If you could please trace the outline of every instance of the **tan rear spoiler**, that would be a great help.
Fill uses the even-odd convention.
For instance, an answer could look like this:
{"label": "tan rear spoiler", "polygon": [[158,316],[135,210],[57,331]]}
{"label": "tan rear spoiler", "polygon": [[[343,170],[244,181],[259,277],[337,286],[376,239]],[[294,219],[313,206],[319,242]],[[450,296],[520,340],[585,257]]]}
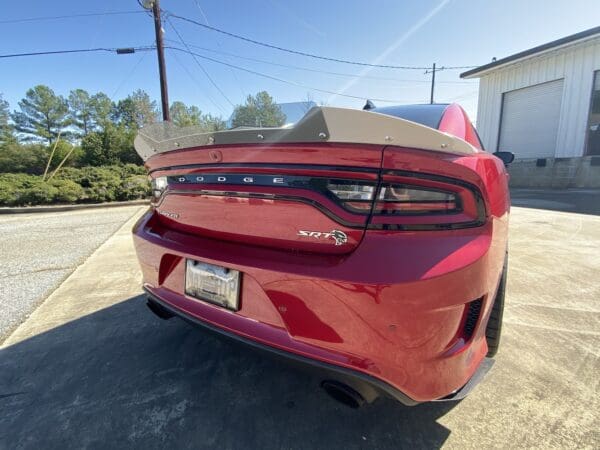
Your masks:
{"label": "tan rear spoiler", "polygon": [[267,144],[327,142],[389,145],[435,151],[454,154],[472,154],[479,151],[462,139],[416,123],[384,114],[359,110],[331,107],[313,107],[301,120],[291,127],[275,128],[245,128],[214,132],[204,132],[197,127],[180,128],[167,121],[147,126],[141,129],[135,139],[135,149],[144,161],[157,154],[180,149],[229,144]]}

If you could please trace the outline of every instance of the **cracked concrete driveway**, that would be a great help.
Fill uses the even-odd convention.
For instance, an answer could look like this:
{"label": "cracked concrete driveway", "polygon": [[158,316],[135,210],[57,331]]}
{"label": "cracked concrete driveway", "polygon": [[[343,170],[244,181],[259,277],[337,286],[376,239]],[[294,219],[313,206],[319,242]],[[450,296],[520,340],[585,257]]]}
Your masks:
{"label": "cracked concrete driveway", "polygon": [[274,361],[219,340],[179,320],[161,321],[146,311],[139,287],[140,275],[130,239],[131,220],[95,251],[5,342],[0,352],[0,448],[395,448],[598,448],[600,444],[600,361],[600,217],[534,209],[514,208],[511,220],[509,284],[503,341],[494,369],[472,394],[460,403],[425,404],[409,408],[384,398],[360,410],[351,410],[330,399],[317,387],[319,380]]}
{"label": "cracked concrete driveway", "polygon": [[0,304],[0,341],[34,309],[37,304],[58,286],[75,268],[126,221],[140,210],[140,206],[130,207],[106,208],[65,212],[54,212],[30,214],[0,215]]}

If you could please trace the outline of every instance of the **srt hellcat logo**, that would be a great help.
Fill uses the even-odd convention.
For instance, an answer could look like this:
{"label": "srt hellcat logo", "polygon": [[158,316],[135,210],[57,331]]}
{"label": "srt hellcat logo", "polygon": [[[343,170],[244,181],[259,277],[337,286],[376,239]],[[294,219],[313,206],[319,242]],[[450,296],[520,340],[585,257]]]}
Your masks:
{"label": "srt hellcat logo", "polygon": [[298,230],[298,236],[311,237],[317,239],[327,239],[331,238],[335,241],[335,245],[338,246],[345,244],[347,241],[347,235],[343,232],[339,230],[333,230],[330,232],[322,232],[314,231]]}

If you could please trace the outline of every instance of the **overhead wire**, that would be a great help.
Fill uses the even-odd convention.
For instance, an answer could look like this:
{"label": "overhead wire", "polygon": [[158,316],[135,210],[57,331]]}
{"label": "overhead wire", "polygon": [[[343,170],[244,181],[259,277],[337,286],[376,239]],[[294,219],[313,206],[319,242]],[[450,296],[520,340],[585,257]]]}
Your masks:
{"label": "overhead wire", "polygon": [[[407,66],[391,65],[375,64],[338,58],[323,56],[297,50],[287,48],[263,42],[234,33],[212,26],[169,12],[168,13],[169,17],[181,20],[230,37],[250,43],[284,52],[322,60],[353,65],[364,66],[379,68],[393,69],[410,70],[426,70],[431,67],[415,66]],[[446,70],[455,69],[466,69],[478,66],[444,66]]]}
{"label": "overhead wire", "polygon": [[[244,99],[247,95],[243,88],[242,84],[238,78],[236,72],[231,68],[229,69]],[[203,19],[206,24],[210,25],[208,18],[200,4],[199,0],[192,0],[195,5],[199,11]],[[215,40],[218,47],[222,49],[220,40]]]}
{"label": "overhead wire", "polygon": [[[185,71],[190,78],[196,85],[199,89],[204,91],[204,87],[195,77],[192,73],[183,63],[179,58],[176,53],[173,53],[173,56],[178,65]],[[217,102],[211,95],[206,92],[204,93],[208,99],[217,109],[221,111],[221,113],[226,114],[224,107]],[[168,46],[164,48],[169,48]]]}
{"label": "overhead wire", "polygon": [[218,85],[213,79],[208,72],[203,66],[197,59],[197,57],[191,50],[181,35],[172,23],[167,15],[166,20],[169,24],[178,37],[181,42],[188,50],[196,63],[210,82],[215,88],[232,107],[235,107],[235,105]]}
{"label": "overhead wire", "polygon": [[121,80],[117,86],[117,87],[109,98],[113,100],[116,95],[123,86],[133,75],[145,57],[146,57],[147,53],[142,53],[135,64],[132,67],[132,68],[128,74]]}
{"label": "overhead wire", "polygon": [[66,15],[37,17],[28,18],[12,19],[0,20],[0,24],[18,23],[40,21],[66,19],[88,17],[99,16],[120,15],[137,14],[145,12],[143,11],[135,10],[133,11],[112,11],[93,13],[86,13]]}
{"label": "overhead wire", "polygon": [[[22,53],[17,53],[0,55],[0,58],[9,58],[16,57],[35,56],[61,54],[83,53],[96,52],[105,52],[114,53],[121,48],[106,48],[98,47],[100,48],[78,49],[59,50],[47,51],[34,52]],[[131,47],[127,48],[135,51],[147,51],[154,50],[157,48],[154,46],[146,46],[142,47]]]}
{"label": "overhead wire", "polygon": [[402,103],[408,101],[406,100],[374,98],[370,96],[361,96],[337,93],[338,92],[311,86],[301,83],[273,76],[222,61],[181,48],[170,46],[165,46],[166,49],[176,50],[184,53],[193,54],[198,57],[219,64],[226,66],[262,77],[283,83],[322,93],[333,94],[348,98],[358,99],[363,100],[368,98],[374,101],[393,103]]}
{"label": "overhead wire", "polygon": [[[233,53],[220,50],[217,50],[193,44],[188,43],[188,46],[197,49],[209,52],[221,54],[245,60],[274,66],[323,74],[344,77],[355,78],[359,76],[358,74],[330,71],[323,70],[288,64],[278,63],[261,59],[244,56]],[[431,80],[401,79],[394,77],[386,77],[370,75],[365,75],[360,78],[409,83],[419,83],[430,84]],[[445,84],[476,84],[478,81],[454,81],[436,80],[436,83]],[[170,39],[164,39],[168,42],[177,44],[177,41]]]}

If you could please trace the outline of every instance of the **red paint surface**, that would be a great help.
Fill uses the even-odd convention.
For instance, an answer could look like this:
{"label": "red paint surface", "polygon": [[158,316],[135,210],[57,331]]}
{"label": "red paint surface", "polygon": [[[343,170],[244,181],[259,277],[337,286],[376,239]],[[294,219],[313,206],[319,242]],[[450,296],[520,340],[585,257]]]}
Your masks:
{"label": "red paint surface", "polygon": [[[483,226],[454,230],[420,231],[400,231],[365,229],[347,229],[310,205],[277,200],[235,199],[224,197],[167,195],[160,206],[182,215],[175,221],[159,216],[153,208],[134,227],[134,239],[146,286],[161,299],[199,319],[261,343],[318,360],[361,371],[382,379],[419,402],[446,396],[466,383],[486,354],[485,327],[502,268],[507,242],[509,201],[505,169],[499,160],[484,152],[461,156],[404,148],[323,144],[313,145],[219,147],[223,163],[275,163],[380,168],[447,177],[467,182],[480,190],[486,211]],[[243,273],[240,311],[233,312],[183,296],[185,257],[237,269]],[[209,163],[210,155],[206,148],[159,155],[148,160],[150,170],[169,166]],[[302,241],[296,236],[297,230],[309,227],[344,230],[349,236],[348,243],[338,249],[330,242]],[[465,343],[460,332],[467,303],[483,297],[483,313],[472,338]],[[454,108],[448,110],[442,121],[445,131],[469,139],[463,116]],[[372,218],[371,223],[440,223],[438,217]],[[331,176],[330,169],[292,167],[276,173]],[[216,166],[160,171],[154,174],[177,174],[220,169]],[[352,215],[321,198],[317,200],[349,220]],[[476,213],[476,205],[466,202],[463,214],[467,219]],[[271,193],[283,188],[251,186],[245,189]],[[436,188],[436,182],[410,178],[411,182]],[[346,174],[351,177],[374,179],[378,174]],[[272,169],[252,167],[252,173],[272,173]],[[470,192],[457,185],[455,191],[467,198]],[[392,181],[406,181],[399,175],[385,175]],[[303,196],[320,196],[313,192],[296,192]],[[238,169],[227,167],[229,173]]]}

